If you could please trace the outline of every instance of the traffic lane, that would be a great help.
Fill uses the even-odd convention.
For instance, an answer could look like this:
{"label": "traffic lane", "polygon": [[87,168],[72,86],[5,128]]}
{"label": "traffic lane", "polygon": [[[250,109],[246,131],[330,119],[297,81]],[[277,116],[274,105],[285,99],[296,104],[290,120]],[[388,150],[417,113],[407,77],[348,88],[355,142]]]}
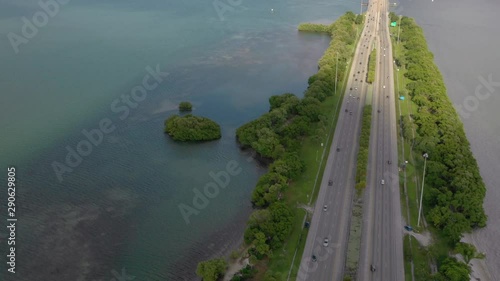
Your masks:
{"label": "traffic lane", "polygon": [[[378,123],[375,121],[379,112],[375,113],[375,110],[378,110],[378,106],[379,92],[377,88],[379,82],[375,79],[374,84],[372,103],[373,106],[372,119],[373,120],[370,134],[371,138],[369,148],[367,175],[368,175],[367,184],[364,194],[364,202],[367,202],[363,209],[363,227],[360,250],[360,280],[367,280],[371,273],[369,268],[372,263],[373,259],[374,228],[375,212],[373,211],[375,207],[374,196],[375,198],[375,176],[377,172],[374,168],[376,166],[374,162],[376,159],[375,154],[377,149],[376,140],[373,136],[377,135],[377,127]],[[376,63],[376,73],[379,73],[379,64]],[[375,36],[375,48],[378,48],[378,43]],[[379,61],[379,57],[377,55],[376,62]]]}
{"label": "traffic lane", "polygon": [[[345,213],[346,208],[345,207],[338,209],[336,207],[333,211],[333,218],[329,213],[328,208],[324,218],[322,218],[323,221],[328,220],[322,226],[323,236],[328,238],[330,242],[328,247],[337,250],[342,250],[339,246],[343,244],[342,241],[342,236],[336,238],[335,225],[328,222],[342,220],[343,217],[345,217]],[[349,190],[343,187],[348,186],[346,185],[343,177],[334,175],[333,178],[334,178],[333,187],[331,186],[329,187],[331,195],[340,195],[340,197],[344,197],[348,196],[345,192]],[[344,162],[345,164],[347,155],[348,149],[344,149],[339,153],[343,157],[337,157],[337,163]],[[325,263],[324,270],[318,271],[320,280],[324,277],[330,275]],[[347,118],[343,125],[343,129],[350,128],[352,121]],[[341,136],[346,136],[340,139],[342,140],[352,137],[352,133],[345,133],[345,132]],[[342,174],[346,175],[344,169],[339,169],[337,170],[342,176]],[[340,202],[346,200],[340,200],[330,199],[329,203],[330,202],[338,201]],[[342,223],[340,229],[344,228]],[[332,190],[336,190],[338,192],[332,192]],[[320,242],[322,240],[316,239]],[[330,207],[329,210],[333,210]],[[330,226],[330,229],[327,227]]]}
{"label": "traffic lane", "polygon": [[[343,180],[340,176],[336,176],[334,172],[338,171],[340,175],[344,174],[341,169],[334,169],[334,171],[330,170],[328,174],[328,178],[332,178],[335,179],[333,186],[344,186]],[[351,127],[350,123],[351,118],[343,118],[342,122],[341,130],[346,130],[344,129]],[[319,238],[318,233],[325,233],[321,236],[328,237],[327,233],[331,233],[336,231],[330,230],[325,230],[325,224],[323,224],[323,227],[317,232],[316,236]],[[344,156],[342,158],[333,156],[333,161],[338,163],[347,161],[345,159],[347,153],[339,153]],[[324,215],[326,216],[320,215],[319,217],[319,221],[330,221],[328,214]],[[338,141],[342,143],[346,138],[345,133],[341,133]],[[335,216],[342,216],[342,213],[338,212],[336,214],[336,210],[334,210],[334,220],[336,219]],[[315,212],[320,212],[319,209],[322,208],[317,205]],[[331,205],[336,200],[334,198],[329,200]],[[331,193],[331,186],[327,190],[327,194]],[[316,239],[318,243],[322,244],[322,239]],[[337,188],[334,190],[341,191],[346,189]],[[333,193],[333,195],[337,194],[341,196],[343,195],[339,192]],[[322,271],[321,275],[328,274]],[[333,154],[332,151],[335,151],[332,149],[330,154]],[[346,137],[352,136],[352,133]],[[335,161],[336,158],[340,161]],[[331,198],[332,196],[331,194],[330,196],[326,195]],[[332,240],[330,237],[330,241]],[[347,151],[347,149],[344,150]]]}
{"label": "traffic lane", "polygon": [[[378,84],[377,106],[381,112],[376,115],[377,132],[374,137],[376,139],[377,149],[375,153],[376,161],[375,159],[376,167],[375,166],[376,173],[374,186],[376,201],[376,213],[374,239],[374,252],[373,261],[379,270],[374,273],[375,280],[383,280],[384,267],[382,263],[383,261],[383,245],[384,247],[383,239],[384,235],[383,231],[384,221],[384,216],[383,212],[385,204],[383,196],[383,187],[381,184],[383,169],[382,165],[384,160],[382,154],[383,154],[384,140],[384,120],[385,86],[382,78],[384,73],[384,66],[382,63],[381,55],[379,51],[379,73],[377,78]],[[379,43],[379,50],[382,44]]]}
{"label": "traffic lane", "polygon": [[[322,218],[322,216],[320,216],[320,221]],[[318,208],[319,207],[315,208],[318,209]],[[356,115],[357,115],[357,114],[356,113]]]}
{"label": "traffic lane", "polygon": [[[338,182],[342,186],[339,188],[344,188],[351,192],[350,186],[354,184],[348,182],[354,178],[348,176],[346,182]],[[348,203],[352,200],[349,199],[352,194],[346,193],[344,195],[347,200],[343,200],[344,206],[342,209],[346,211],[348,216],[350,208],[344,205]],[[346,231],[345,233],[337,232],[338,235],[342,235],[338,239],[334,239],[334,241],[339,241],[340,245],[346,245],[346,243],[340,243],[346,240],[347,235]],[[347,138],[343,138],[346,140],[353,140],[353,134],[357,131],[351,129],[347,135]],[[355,118],[353,118],[359,127],[359,121],[360,116],[358,114],[354,114]],[[344,214],[341,218],[341,226],[343,226],[347,219]],[[363,96],[364,86],[360,86],[360,92],[359,96]],[[346,252],[343,247],[340,247],[339,254]],[[352,167],[354,161],[352,156],[349,162],[351,167]],[[357,113],[356,106],[351,105],[351,109]],[[339,257],[337,256],[336,261],[342,261],[344,257]],[[350,150],[354,154],[353,148],[349,148],[346,152],[347,154]],[[343,262],[338,266],[333,268],[342,268]],[[361,107],[361,104],[356,102],[358,109]],[[347,124],[348,128],[352,128],[352,124]],[[348,229],[347,227],[340,227],[340,229]],[[343,272],[338,270],[337,269],[337,273],[340,274]],[[348,141],[351,143],[356,143],[352,141]],[[347,169],[351,171],[353,169]],[[348,145],[345,146],[348,147]]]}
{"label": "traffic lane", "polygon": [[319,226],[320,225],[321,217],[320,209],[321,204],[317,204],[318,202],[322,202],[323,199],[328,190],[324,188],[328,183],[328,179],[331,175],[333,160],[331,156],[332,148],[329,155],[327,159],[327,164],[325,168],[325,174],[322,180],[320,187],[319,195],[317,201],[311,222],[310,228],[306,242],[304,253],[298,275],[300,281],[300,277],[305,278],[301,280],[307,280],[307,276],[310,270],[317,270],[317,264],[312,261],[311,256],[317,245],[315,240],[318,235],[316,234],[321,230]]}
{"label": "traffic lane", "polygon": [[[393,165],[390,170],[392,175],[394,175],[394,179],[395,183],[391,186],[392,204],[394,206],[392,223],[393,237],[393,260],[396,270],[396,278],[404,278],[403,247],[403,237],[401,225],[402,223],[399,184],[399,171],[397,165]],[[391,92],[392,100],[390,104],[391,110],[390,112],[391,116],[391,144],[390,149],[392,162],[397,164],[397,138],[395,101],[397,102],[395,91],[393,87],[395,85],[391,85]],[[393,77],[392,58],[386,62],[388,63],[390,76]],[[387,44],[391,54],[392,54],[392,48],[391,44]],[[388,33],[386,35],[386,39],[390,40]]]}
{"label": "traffic lane", "polygon": [[[352,195],[350,192],[351,190],[349,182],[349,172],[345,172],[352,166],[353,159],[352,154],[353,147],[349,147],[348,143],[352,143],[354,135],[352,128],[355,125],[352,123],[360,122],[357,120],[358,115],[356,114],[353,116],[349,115],[346,122],[343,125],[344,129],[349,130],[343,134],[341,140],[346,142],[345,143],[342,150],[344,155],[343,160],[337,161],[341,166],[339,169],[343,176],[338,178],[339,179],[335,183],[339,189],[346,191],[340,194],[344,197],[338,202],[343,202],[337,217],[333,220],[339,224],[332,224],[330,232],[334,233],[331,241],[336,253],[333,266],[333,274],[338,275],[342,274],[342,270],[339,270],[344,261],[343,256],[339,255],[345,252],[345,246],[346,234],[341,231],[348,228],[346,225],[347,217],[350,213],[350,209],[344,204],[350,201],[349,199]],[[357,111],[352,105],[350,109],[356,112]]]}

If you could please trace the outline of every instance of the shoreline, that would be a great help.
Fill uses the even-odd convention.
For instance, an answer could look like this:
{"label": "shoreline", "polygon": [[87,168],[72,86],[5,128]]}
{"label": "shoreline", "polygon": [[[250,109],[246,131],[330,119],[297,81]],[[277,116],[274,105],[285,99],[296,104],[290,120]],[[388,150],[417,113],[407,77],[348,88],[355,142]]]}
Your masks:
{"label": "shoreline", "polygon": [[[251,207],[242,211],[234,217],[234,219],[230,221],[217,231],[211,235],[192,245],[184,256],[167,268],[167,270],[171,276],[169,280],[189,281],[197,281],[202,280],[196,274],[196,267],[199,262],[215,258],[223,257],[227,260],[230,260],[230,254],[235,250],[240,248],[243,243],[243,234],[246,227],[246,223],[253,209]],[[207,254],[203,255],[200,255],[200,249],[205,249]],[[232,264],[231,260],[228,264]]]}

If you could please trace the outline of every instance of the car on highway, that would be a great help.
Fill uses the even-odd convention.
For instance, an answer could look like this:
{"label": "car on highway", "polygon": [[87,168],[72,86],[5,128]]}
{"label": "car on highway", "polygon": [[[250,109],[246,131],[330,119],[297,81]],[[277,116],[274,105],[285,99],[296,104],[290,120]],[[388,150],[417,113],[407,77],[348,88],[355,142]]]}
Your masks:
{"label": "car on highway", "polygon": [[329,242],[328,238],[325,238],[323,244],[324,247],[327,247],[329,243]]}
{"label": "car on highway", "polygon": [[385,89],[385,85],[383,85],[384,90]]}
{"label": "car on highway", "polygon": [[376,271],[376,267],[373,265],[371,265],[370,269],[373,273],[374,272]]}
{"label": "car on highway", "polygon": [[313,253],[312,257],[312,261],[315,262],[317,261],[317,259],[315,255]]}
{"label": "car on highway", "polygon": [[328,185],[331,186],[333,185],[333,181],[331,180],[329,180]]}
{"label": "car on highway", "polygon": [[323,211],[327,211],[327,205],[325,205],[324,204]]}
{"label": "car on highway", "polygon": [[389,159],[387,162],[389,165],[392,164],[392,163]]}
{"label": "car on highway", "polygon": [[381,181],[381,185],[384,185],[385,184],[385,180],[383,178]]}
{"label": "car on highway", "polygon": [[404,226],[405,230],[409,231],[413,231],[413,229],[410,225],[406,225]]}

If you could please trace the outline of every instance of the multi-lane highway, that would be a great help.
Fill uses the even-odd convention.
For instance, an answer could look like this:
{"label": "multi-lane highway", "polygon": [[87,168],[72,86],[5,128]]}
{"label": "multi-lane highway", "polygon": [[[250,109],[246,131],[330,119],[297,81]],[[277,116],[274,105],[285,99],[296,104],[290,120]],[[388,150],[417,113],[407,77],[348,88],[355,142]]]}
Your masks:
{"label": "multi-lane highway", "polygon": [[[373,44],[378,21],[366,19],[364,28],[353,58],[352,65],[340,113],[322,181],[303,255],[298,275],[297,280],[343,280],[344,267],[351,213],[351,205],[355,182],[355,174],[362,110],[364,106],[368,84],[364,81],[366,77],[368,60]],[[372,5],[369,9],[369,13],[375,13],[376,6]],[[324,243],[327,238],[329,243]]]}
{"label": "multi-lane highway", "polygon": [[375,45],[377,49],[377,57],[376,80],[373,85],[372,104],[373,108],[369,163],[369,179],[364,197],[363,232],[357,280],[370,280],[399,281],[404,280],[403,255],[397,160],[396,126],[392,69],[392,56],[388,28],[388,3],[382,0],[370,1],[365,20],[365,25],[355,52],[340,113],[318,196],[299,270],[297,280],[317,281],[322,280],[343,280],[351,212],[351,206],[355,183],[356,161],[359,139],[362,110],[367,96],[368,85],[365,80],[369,55]]}
{"label": "multi-lane highway", "polygon": [[378,50],[372,121],[369,158],[367,187],[364,196],[363,228],[359,268],[358,273],[358,280],[382,281],[391,280],[397,281],[404,280],[404,272],[402,238],[402,223],[400,202],[396,129],[395,97],[393,84],[392,50],[388,27],[388,4],[385,0],[371,4],[377,8],[373,14],[367,16],[379,20],[375,36],[375,40]]}

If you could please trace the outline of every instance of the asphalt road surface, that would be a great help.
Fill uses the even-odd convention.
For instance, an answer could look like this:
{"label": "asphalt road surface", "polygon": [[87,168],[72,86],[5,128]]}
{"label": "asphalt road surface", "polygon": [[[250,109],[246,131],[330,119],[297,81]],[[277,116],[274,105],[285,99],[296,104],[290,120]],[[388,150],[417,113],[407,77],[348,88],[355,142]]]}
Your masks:
{"label": "asphalt road surface", "polygon": [[362,281],[404,281],[404,270],[402,238],[403,228],[401,214],[398,167],[396,117],[395,106],[396,98],[394,93],[393,62],[391,43],[389,34],[388,1],[379,1],[372,4],[376,9],[368,16],[373,20],[378,20],[375,40],[377,47],[377,57],[376,80],[374,84],[373,108],[368,171],[368,178],[364,201],[362,240],[360,250],[360,259],[357,280]]}
{"label": "asphalt road surface", "polygon": [[[364,28],[356,50],[332,144],[328,158],[298,274],[297,280],[343,280],[351,212],[351,205],[355,182],[356,157],[359,144],[360,124],[362,111],[367,93],[366,74],[369,55],[374,45],[377,49],[376,80],[373,85],[372,103],[373,107],[367,187],[364,197],[363,229],[360,258],[357,280],[404,281],[404,272],[402,242],[402,225],[401,220],[397,158],[395,98],[393,84],[392,52],[388,28],[388,2],[380,0],[370,2],[366,15]],[[311,258],[314,254],[316,261]]]}
{"label": "asphalt road surface", "polygon": [[[370,20],[366,19],[364,28],[355,52],[339,117],[318,196],[299,270],[297,280],[311,281],[320,280],[343,280],[351,212],[352,195],[354,191],[357,153],[359,141],[362,110],[365,104],[368,85],[365,80],[367,72],[368,58],[375,42],[375,34],[378,27],[378,20]],[[374,4],[369,7],[368,13],[375,13],[378,7]],[[324,239],[328,239],[328,246],[324,245]],[[316,261],[311,258],[314,254]],[[331,179],[332,185],[328,184]]]}

